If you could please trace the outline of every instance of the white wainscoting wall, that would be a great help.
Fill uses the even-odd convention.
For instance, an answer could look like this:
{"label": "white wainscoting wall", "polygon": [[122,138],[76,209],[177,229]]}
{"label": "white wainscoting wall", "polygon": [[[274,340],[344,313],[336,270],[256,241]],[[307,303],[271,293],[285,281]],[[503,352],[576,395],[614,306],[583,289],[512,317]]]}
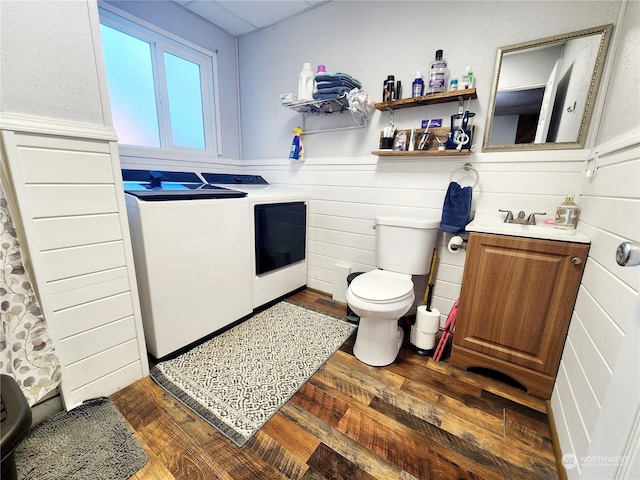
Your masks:
{"label": "white wainscoting wall", "polygon": [[[269,183],[299,188],[309,194],[308,286],[330,294],[334,293],[333,272],[337,265],[349,265],[352,272],[375,269],[375,253],[373,219],[377,215],[433,217],[440,219],[445,194],[453,171],[469,161],[478,172],[479,182],[473,193],[473,209],[495,211],[503,209],[546,212],[553,218],[556,207],[568,193],[577,193],[580,187],[584,162],[578,155],[563,152],[561,161],[558,154],[546,152],[535,157],[520,153],[516,159],[513,154],[475,154],[464,159],[420,158],[415,159],[378,157],[334,158],[309,159],[299,164],[278,160],[245,161],[244,173],[262,174]],[[446,248],[450,235],[440,233],[437,246],[438,252],[433,305],[443,313],[442,322],[459,296],[465,253],[451,254]],[[472,171],[459,170],[452,179],[463,185],[472,185],[476,179]],[[416,305],[422,304],[425,280],[416,279]]]}
{"label": "white wainscoting wall", "polygon": [[33,118],[24,122],[39,132],[5,129],[1,131],[3,155],[3,178],[18,203],[20,215],[15,216],[41,305],[54,344],[62,365],[62,381],[60,387],[66,409],[71,408],[90,398],[108,395],[149,374],[130,240],[115,137],[110,140],[97,138],[112,130],[96,126],[94,138],[86,138],[87,127],[79,127],[75,137],[67,136],[71,131],[69,123],[65,124],[65,135],[40,133],[48,129],[56,130],[56,123]]}

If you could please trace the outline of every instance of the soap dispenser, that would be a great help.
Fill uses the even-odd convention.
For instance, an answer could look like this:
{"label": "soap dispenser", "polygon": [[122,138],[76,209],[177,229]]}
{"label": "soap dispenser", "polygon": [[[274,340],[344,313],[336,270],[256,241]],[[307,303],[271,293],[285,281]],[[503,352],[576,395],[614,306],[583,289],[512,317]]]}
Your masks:
{"label": "soap dispenser", "polygon": [[555,227],[565,229],[575,229],[578,221],[580,210],[579,206],[573,202],[574,197],[570,195],[565,198],[565,202],[562,203],[557,207],[555,221]]}

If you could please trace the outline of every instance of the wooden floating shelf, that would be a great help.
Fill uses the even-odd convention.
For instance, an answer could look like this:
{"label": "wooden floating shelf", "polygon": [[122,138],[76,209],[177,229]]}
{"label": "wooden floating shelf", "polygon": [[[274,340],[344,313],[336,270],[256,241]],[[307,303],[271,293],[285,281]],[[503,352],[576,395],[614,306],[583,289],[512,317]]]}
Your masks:
{"label": "wooden floating shelf", "polygon": [[389,102],[381,102],[375,103],[375,109],[382,111],[401,109],[434,104],[453,102],[457,100],[460,101],[477,98],[476,88],[470,88],[472,89],[456,90],[457,91],[430,94],[419,97],[414,97],[396,100]]}
{"label": "wooden floating shelf", "polygon": [[405,151],[383,150],[379,150],[377,151],[372,151],[371,154],[379,156],[415,156],[419,157],[424,156],[467,156],[471,154],[470,150],[464,150],[460,151],[454,150],[447,150],[443,151],[435,150],[427,150]]}

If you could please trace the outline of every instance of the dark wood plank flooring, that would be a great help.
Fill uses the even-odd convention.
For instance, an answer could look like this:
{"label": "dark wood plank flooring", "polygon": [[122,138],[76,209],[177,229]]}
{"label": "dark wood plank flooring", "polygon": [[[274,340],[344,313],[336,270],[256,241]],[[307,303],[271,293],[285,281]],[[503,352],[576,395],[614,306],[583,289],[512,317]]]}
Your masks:
{"label": "dark wood plank flooring", "polygon": [[[405,344],[394,364],[381,368],[364,365],[352,355],[353,336],[266,424],[244,447],[240,449],[146,377],[111,396],[148,455],[148,464],[132,478],[141,480],[184,479],[347,479],[509,479],[558,479],[558,474],[544,402],[500,381],[454,368],[445,361],[435,362],[430,358],[417,356]],[[290,301],[318,310],[344,316],[346,307],[317,292],[306,290],[291,297]]]}

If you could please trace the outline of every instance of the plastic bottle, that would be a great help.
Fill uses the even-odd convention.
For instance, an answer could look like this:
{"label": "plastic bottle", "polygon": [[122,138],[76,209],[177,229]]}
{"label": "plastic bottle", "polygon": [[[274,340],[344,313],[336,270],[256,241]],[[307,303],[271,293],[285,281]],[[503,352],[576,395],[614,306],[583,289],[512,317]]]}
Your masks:
{"label": "plastic bottle", "polygon": [[457,78],[453,78],[450,80],[449,87],[449,91],[454,91],[458,90],[458,80]]}
{"label": "plastic bottle", "polygon": [[435,93],[446,92],[447,88],[447,75],[448,77],[447,62],[443,58],[443,50],[437,50],[436,53],[435,60],[430,65],[430,70],[428,88],[428,93]]}
{"label": "plastic bottle", "polygon": [[424,93],[424,81],[422,75],[422,71],[417,71],[416,73],[416,77],[412,84],[412,97],[418,97],[423,95]]}
{"label": "plastic bottle", "polygon": [[464,75],[462,76],[461,81],[459,87],[459,89],[466,89],[473,88],[473,81],[474,79],[473,72],[471,69],[469,64],[467,64]]}
{"label": "plastic bottle", "polygon": [[384,101],[389,102],[387,101],[392,101],[396,100],[395,83],[395,79],[394,75],[388,75],[387,80],[387,85],[385,97]]}
{"label": "plastic bottle", "polygon": [[400,80],[399,80],[396,82],[395,99],[401,99],[402,97],[402,85]]}
{"label": "plastic bottle", "polygon": [[311,68],[311,63],[304,63],[303,68],[299,76],[298,90],[298,94],[297,101],[304,101],[313,100],[314,78],[314,74]]}

